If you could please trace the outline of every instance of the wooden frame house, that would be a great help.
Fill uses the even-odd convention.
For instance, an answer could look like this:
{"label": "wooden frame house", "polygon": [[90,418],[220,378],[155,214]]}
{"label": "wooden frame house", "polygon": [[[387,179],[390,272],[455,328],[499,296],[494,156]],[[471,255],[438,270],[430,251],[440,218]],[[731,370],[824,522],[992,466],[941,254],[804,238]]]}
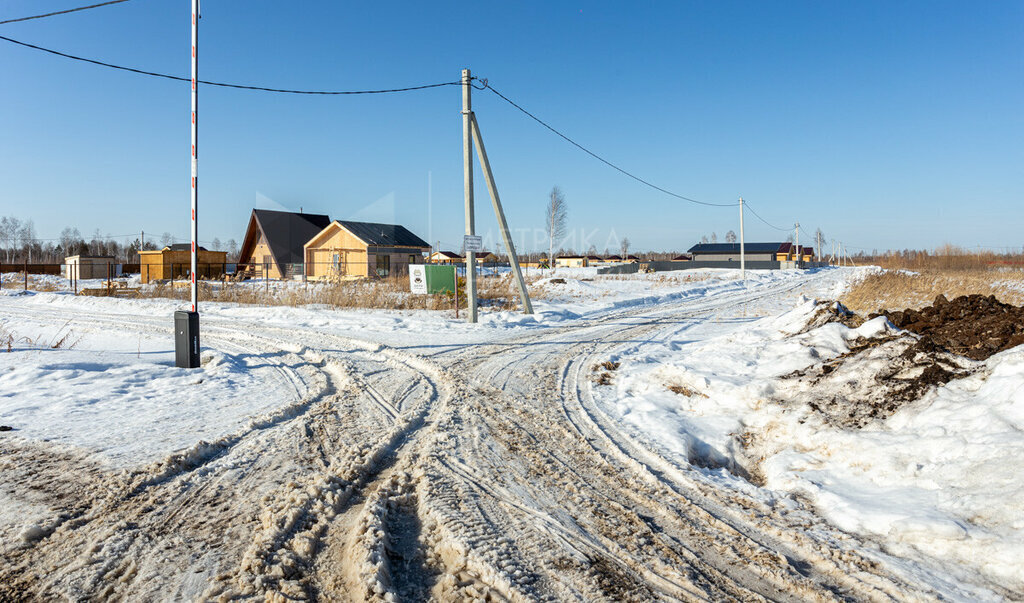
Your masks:
{"label": "wooden frame house", "polygon": [[310,239],[304,246],[305,276],[311,280],[364,278],[369,277],[383,277],[407,272],[409,264],[424,264],[424,256],[431,248],[428,243],[401,225],[335,220]]}

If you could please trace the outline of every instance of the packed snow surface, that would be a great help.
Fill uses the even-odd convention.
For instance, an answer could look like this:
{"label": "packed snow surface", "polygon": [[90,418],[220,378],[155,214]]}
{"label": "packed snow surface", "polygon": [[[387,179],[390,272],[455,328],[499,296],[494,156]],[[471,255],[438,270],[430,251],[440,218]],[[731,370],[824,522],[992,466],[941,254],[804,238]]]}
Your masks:
{"label": "packed snow surface", "polygon": [[[841,591],[857,598],[995,600],[1024,592],[1024,478],[1024,353],[1018,347],[991,357],[974,371],[859,429],[830,425],[808,406],[818,392],[791,375],[896,333],[881,317],[853,329],[836,322],[808,326],[822,306],[874,268],[803,271],[753,271],[703,270],[601,277],[592,269],[562,269],[534,283],[536,314],[486,310],[476,326],[455,319],[451,312],[338,310],[322,308],[201,303],[203,365],[192,371],[173,367],[172,315],[180,301],[73,296],[57,278],[49,292],[0,291],[0,423],[0,465],[6,481],[0,492],[0,596],[86,598],[352,597],[370,600],[487,598],[516,600],[830,598]],[[877,357],[847,368],[869,379]]]}

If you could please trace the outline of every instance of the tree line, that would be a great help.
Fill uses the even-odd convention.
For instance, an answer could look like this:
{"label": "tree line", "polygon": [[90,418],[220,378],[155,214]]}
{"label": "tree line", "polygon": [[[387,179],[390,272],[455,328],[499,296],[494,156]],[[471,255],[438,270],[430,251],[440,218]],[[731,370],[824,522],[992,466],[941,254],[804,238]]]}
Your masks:
{"label": "tree line", "polygon": [[[157,250],[174,243],[176,239],[167,231],[150,239],[148,234],[143,245],[142,234],[123,243],[96,229],[88,239],[75,227],[65,227],[57,239],[43,239],[37,238],[33,220],[23,220],[13,216],[2,216],[0,220],[0,261],[9,264],[28,262],[34,264],[53,264],[64,263],[65,257],[77,255],[113,257],[117,263],[137,263],[139,259],[138,252],[142,250]],[[215,238],[207,247],[212,250],[228,251],[228,262],[237,261],[238,247],[236,240],[231,239],[224,243]]]}

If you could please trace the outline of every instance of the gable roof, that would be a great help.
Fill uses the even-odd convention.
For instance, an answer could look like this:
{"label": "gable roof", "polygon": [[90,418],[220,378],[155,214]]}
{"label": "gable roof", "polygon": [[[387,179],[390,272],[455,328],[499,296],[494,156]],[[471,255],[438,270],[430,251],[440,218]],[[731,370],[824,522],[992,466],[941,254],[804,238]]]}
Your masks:
{"label": "gable roof", "polygon": [[[695,245],[687,251],[691,254],[719,254],[740,253],[740,243],[701,243]],[[790,245],[787,243],[744,243],[744,253],[775,253],[785,251],[785,245]]]}
{"label": "gable roof", "polygon": [[390,224],[348,221],[335,221],[367,244],[373,246],[400,247],[417,247],[430,248],[430,244],[414,234],[403,226]]}
{"label": "gable roof", "polygon": [[254,209],[250,221],[245,237],[239,259],[248,259],[259,239],[258,234],[262,234],[268,245],[275,262],[280,266],[284,264],[300,263],[304,261],[303,245],[329,224],[331,219],[326,215],[310,214],[260,209]]}
{"label": "gable roof", "polygon": [[[191,251],[191,243],[177,243],[164,247],[163,250],[178,251]],[[197,247],[197,251],[207,251],[207,249],[201,246]]]}
{"label": "gable roof", "polygon": [[451,259],[464,259],[460,255],[454,252],[450,251],[435,251],[430,257],[438,256],[445,257]]}

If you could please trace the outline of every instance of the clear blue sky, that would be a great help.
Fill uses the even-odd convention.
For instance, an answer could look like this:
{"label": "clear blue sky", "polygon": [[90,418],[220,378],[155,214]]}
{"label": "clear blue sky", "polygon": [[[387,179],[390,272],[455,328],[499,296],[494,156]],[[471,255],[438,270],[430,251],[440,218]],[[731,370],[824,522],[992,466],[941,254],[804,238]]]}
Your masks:
{"label": "clear blue sky", "polygon": [[[1024,246],[1024,2],[929,2],[381,3],[208,0],[203,5],[200,77],[209,80],[290,88],[365,89],[455,80],[464,66],[557,128],[615,163],[679,194],[711,202],[731,202],[741,195],[764,217],[781,226],[795,222],[868,249],[932,247],[945,243]],[[252,207],[283,208],[372,221],[396,221],[450,249],[462,235],[461,99],[458,87],[369,97],[304,97],[202,87],[200,99],[200,240],[241,238]],[[0,214],[34,220],[39,237],[56,237],[64,225],[111,234],[170,232],[188,238],[189,85],[91,66],[0,41],[0,182]],[[474,91],[474,104],[512,229],[541,229],[547,192],[558,184],[566,195],[577,246],[614,247],[614,237],[629,236],[635,249],[686,249],[703,234],[738,229],[738,211],[687,204],[638,184],[581,153],[488,92]],[[0,35],[112,63],[188,76],[189,0],[135,0],[85,12],[0,26]],[[0,20],[88,4],[82,0],[4,0]],[[493,232],[494,222],[482,176],[477,172],[478,231]],[[748,216],[748,241],[784,238]]]}

